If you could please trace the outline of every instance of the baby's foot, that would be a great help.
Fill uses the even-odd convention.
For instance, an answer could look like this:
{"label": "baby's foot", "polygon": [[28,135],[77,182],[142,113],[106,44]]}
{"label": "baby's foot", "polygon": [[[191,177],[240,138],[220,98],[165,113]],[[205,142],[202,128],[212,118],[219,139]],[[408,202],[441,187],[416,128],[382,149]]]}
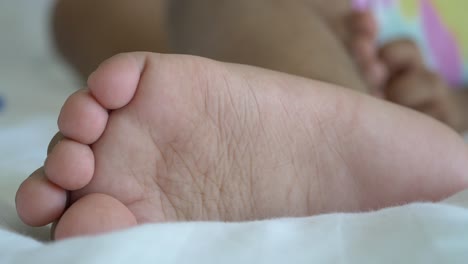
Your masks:
{"label": "baby's foot", "polygon": [[419,200],[437,200],[468,187],[468,154],[462,140],[447,128],[418,113],[345,89],[314,81],[253,67],[222,63],[196,57],[139,53],[117,55],[101,65],[89,79],[88,88],[72,95],[64,105],[59,118],[59,128],[65,139],[54,139],[44,169],[40,169],[24,182],[17,193],[17,209],[22,221],[35,226],[57,221],[55,235],[57,239],[86,234],[93,234],[151,222],[210,220],[237,221],[282,217],[306,216],[326,212],[367,210]]}
{"label": "baby's foot", "polygon": [[375,96],[382,97],[381,90],[388,77],[387,69],[378,56],[377,38],[378,32],[378,26],[373,15],[370,11],[362,10],[364,11],[353,11],[350,17],[349,23],[351,36],[350,39],[350,50],[358,66],[361,70],[362,77],[367,84],[371,94]]}
{"label": "baby's foot", "polygon": [[389,71],[389,79],[384,90],[385,98],[398,104],[417,110],[433,117],[457,130],[462,129],[462,122],[461,114],[457,106],[452,88],[447,85],[439,75],[427,69],[424,63],[422,55],[416,45],[411,40],[397,40],[384,45],[379,51],[381,60],[384,62]]}

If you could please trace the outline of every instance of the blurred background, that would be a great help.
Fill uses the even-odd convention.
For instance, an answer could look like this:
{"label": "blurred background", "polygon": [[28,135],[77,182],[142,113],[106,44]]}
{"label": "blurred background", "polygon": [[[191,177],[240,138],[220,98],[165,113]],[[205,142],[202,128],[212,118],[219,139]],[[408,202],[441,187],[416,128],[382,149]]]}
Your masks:
{"label": "blurred background", "polygon": [[[0,0],[0,227],[6,227],[21,232],[31,232],[26,227],[22,225],[16,215],[14,204],[15,192],[21,181],[34,170],[42,165],[46,155],[45,151],[49,140],[57,131],[56,118],[62,104],[67,96],[80,87],[78,79],[67,65],[60,58],[55,51],[50,36],[50,12],[54,0]],[[39,229],[34,231],[46,236],[48,231]]]}
{"label": "blurred background", "polygon": [[54,50],[49,32],[50,16],[51,7],[54,0],[0,0],[0,95],[2,99],[2,108],[0,118],[0,125],[4,125],[4,122],[19,121],[30,114],[31,109],[35,109],[35,112],[46,111],[56,111],[67,94],[76,88],[77,83],[72,73],[67,66],[59,59]]}

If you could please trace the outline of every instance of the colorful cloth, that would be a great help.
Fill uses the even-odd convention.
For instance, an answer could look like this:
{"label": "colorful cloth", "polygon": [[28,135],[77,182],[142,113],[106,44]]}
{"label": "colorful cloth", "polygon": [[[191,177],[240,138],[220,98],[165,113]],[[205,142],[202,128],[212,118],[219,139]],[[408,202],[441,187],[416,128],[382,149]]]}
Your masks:
{"label": "colorful cloth", "polygon": [[409,38],[416,42],[424,55],[427,65],[440,74],[452,85],[457,86],[468,84],[468,31],[465,27],[464,21],[468,21],[466,12],[467,0],[352,0],[355,8],[360,9],[371,9],[375,13],[379,26],[379,42],[383,43],[400,38]]}

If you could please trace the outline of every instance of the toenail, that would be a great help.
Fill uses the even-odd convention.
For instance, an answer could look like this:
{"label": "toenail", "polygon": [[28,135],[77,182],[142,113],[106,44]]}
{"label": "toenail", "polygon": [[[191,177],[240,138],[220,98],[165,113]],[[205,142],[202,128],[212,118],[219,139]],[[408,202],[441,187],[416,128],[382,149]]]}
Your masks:
{"label": "toenail", "polygon": [[47,151],[47,154],[50,154],[55,146],[61,142],[64,138],[63,134],[59,132],[57,133],[56,133],[49,144]]}

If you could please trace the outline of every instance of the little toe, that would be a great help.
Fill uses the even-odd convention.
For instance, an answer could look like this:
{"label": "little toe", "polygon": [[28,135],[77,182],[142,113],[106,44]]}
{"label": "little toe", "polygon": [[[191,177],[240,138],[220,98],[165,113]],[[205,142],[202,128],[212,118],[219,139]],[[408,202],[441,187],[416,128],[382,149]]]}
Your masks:
{"label": "little toe", "polygon": [[128,53],[126,54],[120,54],[113,57],[102,63],[94,73],[88,78],[88,86],[92,93],[102,106],[108,109],[112,110],[120,108],[129,103],[133,97],[135,93],[140,80],[140,76],[146,62],[146,53]]}
{"label": "little toe", "polygon": [[18,215],[23,222],[31,226],[43,226],[51,223],[59,218],[64,211],[67,203],[67,192],[63,189],[49,181],[45,176],[42,167],[36,171],[27,179],[22,183],[17,192],[16,197],[16,207]]}
{"label": "little toe", "polygon": [[56,145],[48,156],[44,166],[45,174],[50,181],[63,188],[71,191],[80,189],[86,186],[92,179],[94,172],[94,154],[89,146],[67,139],[63,139]]}
{"label": "little toe", "polygon": [[423,69],[414,69],[402,72],[392,77],[388,84],[385,91],[387,99],[394,102],[413,109],[430,116],[459,131],[463,127],[461,113],[456,105],[456,100],[446,84],[439,75],[430,71]]}
{"label": "little toe", "polygon": [[391,101],[408,107],[415,108],[426,104],[433,101],[435,97],[439,96],[440,92],[440,84],[437,77],[433,74],[424,70],[415,70],[402,71],[400,74],[394,76],[389,80],[388,85],[385,90],[386,99]]}
{"label": "little toe", "polygon": [[104,194],[91,194],[81,198],[72,205],[63,215],[55,227],[54,238],[58,240],[73,237],[87,235],[93,235],[131,227],[137,225],[136,219],[132,212],[123,204],[119,201],[112,197]]}
{"label": "little toe", "polygon": [[382,61],[387,67],[391,75],[397,74],[402,71],[407,69],[416,68],[423,68],[424,60],[421,53],[419,49],[413,41],[406,39],[400,39],[388,43],[382,46],[379,50],[379,57]]}
{"label": "little toe", "polygon": [[84,144],[93,144],[102,134],[106,126],[108,118],[108,113],[93,97],[88,90],[80,90],[69,97],[62,108],[58,121],[59,130],[64,136]]}

